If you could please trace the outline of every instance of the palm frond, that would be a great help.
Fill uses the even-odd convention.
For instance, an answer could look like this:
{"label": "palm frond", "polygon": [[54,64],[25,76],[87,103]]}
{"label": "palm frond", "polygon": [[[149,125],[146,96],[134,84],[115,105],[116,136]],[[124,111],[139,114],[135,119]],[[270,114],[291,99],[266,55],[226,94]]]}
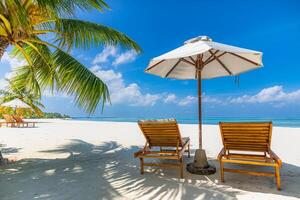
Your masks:
{"label": "palm frond", "polygon": [[26,29],[31,28],[29,21],[29,16],[26,10],[22,4],[22,1],[18,0],[6,0],[3,2],[2,0],[2,6],[3,10],[1,13],[9,20],[10,24],[14,31],[16,31],[20,29],[21,27],[23,30]]}
{"label": "palm frond", "polygon": [[9,83],[9,85],[8,89],[4,90],[0,90],[1,97],[0,98],[0,105],[7,102],[11,101],[15,99],[18,99],[23,102],[30,106],[33,111],[39,115],[43,113],[39,107],[45,108],[44,107],[44,106],[40,101],[40,96],[38,96],[31,90],[29,90],[23,87],[20,87],[13,82],[9,80],[7,80]]}
{"label": "palm frond", "polygon": [[[13,76],[10,80],[10,92],[13,94],[6,94],[6,99],[17,98],[21,99],[39,107],[39,101],[41,97],[41,91],[49,88],[53,91],[56,89],[67,94],[75,97],[76,104],[90,113],[94,112],[99,102],[102,103],[102,108],[109,99],[109,95],[107,87],[102,81],[83,65],[70,55],[67,52],[73,48],[87,49],[91,47],[98,47],[104,45],[121,46],[125,48],[134,49],[138,54],[141,50],[139,46],[126,35],[116,30],[103,25],[76,19],[69,19],[70,16],[74,16],[78,10],[85,11],[95,9],[102,11],[109,8],[107,4],[102,0],[0,0],[0,36],[6,44],[5,48],[9,45],[15,46],[12,53],[14,56],[27,61],[26,65],[14,69]],[[47,37],[38,37],[43,35]]]}
{"label": "palm frond", "polygon": [[[57,78],[55,70],[55,66],[53,66],[52,59],[52,52],[46,45],[35,43],[40,40],[36,39],[32,42],[27,40],[22,41],[24,42],[23,48],[26,53],[30,58],[32,62],[31,65],[27,65],[24,67],[17,68],[15,71],[16,76],[12,78],[16,82],[20,82],[24,81],[30,89],[31,86],[38,94],[41,86],[43,90],[48,87],[49,87],[53,90]],[[19,49],[14,49],[13,54],[19,57],[24,54],[20,54]]]}
{"label": "palm frond", "polygon": [[22,66],[17,68],[14,70],[14,74],[10,81],[19,88],[23,90],[30,88],[32,92],[36,94],[37,96],[41,97],[41,90],[40,85],[38,81],[35,73],[31,69],[31,67],[29,67],[26,65],[27,66]]}
{"label": "palm frond", "polygon": [[102,12],[105,8],[106,9],[110,7],[102,0],[35,0],[36,4],[42,9],[47,10],[52,10],[58,13],[62,16],[73,16],[75,13],[77,9],[79,9],[83,11],[91,10],[92,9],[96,9]]}
{"label": "palm frond", "polygon": [[120,45],[126,48],[132,48],[139,52],[142,50],[134,41],[124,34],[106,26],[90,22],[74,19],[60,19],[56,21],[55,30],[62,34],[57,34],[59,43],[61,47],[65,47],[69,48],[74,47],[78,48],[89,49],[91,46],[98,47],[102,45],[110,45],[115,46]]}
{"label": "palm frond", "polygon": [[75,95],[75,103],[79,106],[83,108],[90,113],[94,112],[100,100],[102,103],[102,107],[109,99],[109,94],[108,89],[105,83],[103,82],[95,75],[83,65],[74,58],[65,52],[58,49],[53,54],[55,64],[57,67],[57,72],[60,82],[59,88],[61,92],[63,92],[69,95]]}

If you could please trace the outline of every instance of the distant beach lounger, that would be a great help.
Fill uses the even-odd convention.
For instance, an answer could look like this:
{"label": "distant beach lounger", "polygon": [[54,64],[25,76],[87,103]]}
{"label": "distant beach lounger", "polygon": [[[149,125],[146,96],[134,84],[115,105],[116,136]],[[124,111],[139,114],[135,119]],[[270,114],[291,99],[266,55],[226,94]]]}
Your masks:
{"label": "distant beach lounger", "polygon": [[16,123],[13,117],[11,116],[13,115],[4,114],[2,115],[5,121],[6,122],[1,122],[1,127],[3,123],[4,124],[8,127],[10,126],[11,127],[16,127]]}
{"label": "distant beach lounger", "polygon": [[14,120],[15,120],[18,127],[29,127],[30,123],[34,129],[36,122],[28,122],[23,120],[23,118],[17,115],[14,115],[12,116]]}
{"label": "distant beach lounger", "polygon": [[15,115],[3,114],[3,119],[4,117],[5,122],[1,122],[0,124],[0,128],[4,123],[7,127],[16,127],[21,128],[21,127],[25,128],[26,127],[31,127],[29,126],[31,123],[32,127],[35,127],[36,122],[27,122],[23,120],[20,116]]}
{"label": "distant beach lounger", "polygon": [[[280,159],[271,149],[272,122],[258,122],[238,123],[220,122],[219,124],[222,137],[223,144],[224,146],[218,156],[220,167],[221,181],[224,182],[224,172],[231,172],[262,176],[270,176],[276,178],[277,188],[279,190],[281,189],[280,176],[280,169],[282,165],[282,161]],[[274,167],[275,169],[275,173],[267,172],[247,171],[249,170],[234,169],[224,168],[224,163],[265,166]]]}
{"label": "distant beach lounger", "polygon": [[[172,167],[179,168],[180,173],[180,177],[183,178],[183,167],[184,169],[183,156],[184,152],[188,152],[188,157],[190,157],[190,138],[182,138],[176,120],[144,120],[142,121],[138,121],[138,124],[142,132],[145,137],[146,141],[144,148],[135,153],[134,156],[140,158],[140,171],[142,175],[144,172],[144,166]],[[178,160],[180,163],[145,163],[143,160],[147,158],[153,159],[161,159]]]}

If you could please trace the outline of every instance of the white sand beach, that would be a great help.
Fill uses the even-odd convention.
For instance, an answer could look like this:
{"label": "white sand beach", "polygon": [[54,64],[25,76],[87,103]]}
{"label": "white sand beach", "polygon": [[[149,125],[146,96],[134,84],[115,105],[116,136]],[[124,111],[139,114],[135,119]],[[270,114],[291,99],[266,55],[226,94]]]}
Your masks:
{"label": "white sand beach", "polygon": [[[38,128],[0,128],[0,143],[4,157],[15,157],[19,160],[14,164],[0,168],[0,200],[59,199],[85,200],[104,199],[264,199],[300,199],[300,128],[292,128],[274,127],[273,132],[272,148],[281,158],[284,164],[281,170],[282,190],[277,190],[274,178],[268,177],[258,177],[246,175],[225,173],[225,183],[220,183],[218,165],[216,157],[222,146],[218,126],[212,125],[204,125],[203,132],[204,147],[207,152],[210,162],[217,167],[217,173],[209,176],[203,176],[195,175],[185,172],[185,179],[179,179],[178,170],[168,169],[147,168],[145,175],[140,175],[138,159],[133,158],[133,153],[143,146],[145,141],[136,123],[79,121],[65,120],[39,120]],[[182,135],[191,137],[192,149],[197,148],[197,125],[180,125]],[[193,160],[185,157],[185,163]]]}

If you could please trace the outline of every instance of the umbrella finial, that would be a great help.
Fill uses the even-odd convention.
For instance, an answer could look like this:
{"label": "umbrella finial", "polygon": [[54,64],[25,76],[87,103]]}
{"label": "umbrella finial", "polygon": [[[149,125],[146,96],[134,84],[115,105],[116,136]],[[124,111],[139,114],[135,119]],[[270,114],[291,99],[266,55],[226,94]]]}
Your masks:
{"label": "umbrella finial", "polygon": [[210,37],[206,36],[199,36],[188,40],[183,43],[185,44],[192,43],[200,41],[207,41],[211,42],[212,40]]}

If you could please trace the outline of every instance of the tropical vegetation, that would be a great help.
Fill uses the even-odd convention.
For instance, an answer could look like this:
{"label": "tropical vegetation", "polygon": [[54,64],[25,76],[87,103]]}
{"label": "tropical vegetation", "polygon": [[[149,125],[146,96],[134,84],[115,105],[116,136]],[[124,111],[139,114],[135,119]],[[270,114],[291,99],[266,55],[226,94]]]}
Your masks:
{"label": "tropical vegetation", "polygon": [[[31,107],[31,109],[26,109],[20,108],[16,110],[16,112],[18,111],[20,115],[24,116],[25,114],[28,116],[32,116],[30,115],[34,114],[38,116],[42,116],[43,114],[41,108],[44,108],[44,105],[41,103],[40,98],[37,94],[28,89],[24,87],[19,88],[9,80],[7,80],[9,83],[8,87],[5,89],[0,90],[0,106],[4,103],[9,102],[13,100],[18,99]],[[0,107],[0,114],[13,114],[14,110],[14,108],[8,107]]]}
{"label": "tropical vegetation", "polygon": [[43,90],[48,89],[52,91],[56,90],[74,97],[76,105],[84,109],[89,113],[94,112],[100,101],[102,106],[109,101],[109,92],[106,84],[95,75],[79,61],[70,54],[72,49],[88,49],[92,47],[99,47],[102,45],[119,45],[126,48],[130,48],[140,52],[139,46],[126,35],[112,28],[99,24],[78,19],[76,15],[77,11],[89,11],[93,9],[100,11],[110,8],[103,0],[2,0],[0,3],[0,60],[6,51],[11,49],[11,55],[20,59],[26,60],[26,64],[18,68],[14,71],[13,76],[10,80],[19,90],[28,92],[36,98],[40,98]]}

